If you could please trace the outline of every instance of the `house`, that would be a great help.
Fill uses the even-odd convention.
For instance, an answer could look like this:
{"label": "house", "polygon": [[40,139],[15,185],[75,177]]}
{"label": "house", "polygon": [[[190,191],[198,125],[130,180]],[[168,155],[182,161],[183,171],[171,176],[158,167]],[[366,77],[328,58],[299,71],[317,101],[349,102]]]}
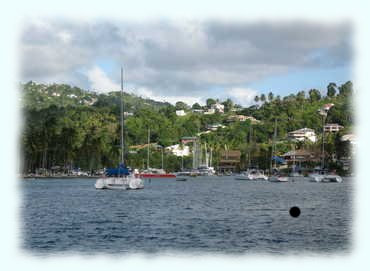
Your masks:
{"label": "house", "polygon": [[291,139],[298,141],[310,140],[312,142],[316,142],[316,135],[314,130],[309,128],[303,128],[301,129],[289,132],[288,134],[288,138]]}
{"label": "house", "polygon": [[347,141],[351,144],[350,145],[351,151],[345,156],[340,158],[339,160],[342,165],[343,170],[350,172],[353,170],[353,159],[356,153],[356,149],[357,141],[356,136],[353,134],[345,134],[347,135],[343,135],[340,139],[342,142]]}
{"label": "house", "polygon": [[238,150],[224,150],[226,151],[221,151],[219,164],[218,167],[219,171],[222,172],[234,172],[238,170],[240,166],[240,160],[241,152]]}
{"label": "house", "polygon": [[206,115],[210,115],[215,113],[216,112],[215,109],[211,108],[206,111],[204,111],[205,116]]}
{"label": "house", "polygon": [[227,127],[221,124],[217,123],[218,124],[211,124],[207,125],[207,130],[215,131],[219,128],[223,128]]}
{"label": "house", "polygon": [[124,112],[124,116],[126,117],[135,115],[131,112]]}
{"label": "house", "polygon": [[326,124],[324,127],[324,131],[327,132],[338,132],[339,130],[344,128],[344,127],[336,123],[329,123],[331,124]]}
{"label": "house", "polygon": [[197,141],[197,137],[182,137],[180,141],[181,141],[181,144],[185,144],[195,142]]}
{"label": "house", "polygon": [[176,156],[188,156],[190,154],[190,150],[189,146],[182,146],[179,144],[175,144],[177,145],[174,145],[166,147],[166,150],[170,151],[170,152]]}
{"label": "house", "polygon": [[202,109],[192,109],[193,114],[194,113],[203,114],[204,112],[204,110]]}
{"label": "house", "polygon": [[297,149],[299,150],[294,150],[284,153],[282,156],[287,163],[289,164],[294,162],[298,163],[309,162],[316,162],[320,161],[320,157],[319,155],[307,150],[301,149]]}
{"label": "house", "polygon": [[229,116],[227,120],[228,122],[232,122],[236,121],[245,122],[246,120],[250,120],[252,124],[255,124],[260,122],[260,121],[251,116],[237,115],[232,115],[230,116]]}
{"label": "house", "polygon": [[183,110],[176,110],[176,115],[179,116],[186,116],[186,112]]}
{"label": "house", "polygon": [[224,113],[224,105],[219,103],[216,103],[211,105],[211,109],[214,109],[215,111],[220,113]]}

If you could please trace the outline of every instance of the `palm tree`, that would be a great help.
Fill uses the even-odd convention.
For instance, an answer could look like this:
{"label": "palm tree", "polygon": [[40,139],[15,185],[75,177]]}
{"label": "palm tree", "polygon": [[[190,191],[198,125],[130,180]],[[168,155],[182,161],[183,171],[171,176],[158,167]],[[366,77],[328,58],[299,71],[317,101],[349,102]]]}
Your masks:
{"label": "palm tree", "polygon": [[271,102],[274,98],[274,94],[271,92],[269,92],[268,95],[268,100]]}
{"label": "palm tree", "polygon": [[257,94],[254,99],[254,100],[257,104],[259,101],[259,96]]}

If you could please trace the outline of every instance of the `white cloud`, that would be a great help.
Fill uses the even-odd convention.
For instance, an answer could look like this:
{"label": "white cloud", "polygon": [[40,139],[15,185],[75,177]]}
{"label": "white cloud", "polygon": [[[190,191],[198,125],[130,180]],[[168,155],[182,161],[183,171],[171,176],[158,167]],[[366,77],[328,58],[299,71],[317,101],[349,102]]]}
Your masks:
{"label": "white cloud", "polygon": [[58,38],[64,43],[67,43],[65,44],[69,43],[72,37],[71,33],[70,33],[67,31],[61,31],[57,33]]}
{"label": "white cloud", "polygon": [[235,103],[240,104],[244,106],[248,106],[254,103],[254,98],[257,94],[258,96],[258,91],[248,88],[237,87],[226,90],[226,92],[227,96],[232,99]]}
{"label": "white cloud", "polygon": [[90,83],[90,88],[93,90],[101,93],[102,92],[116,91],[120,90],[120,85],[115,83],[106,75],[102,69],[97,66],[93,66],[90,70],[87,71],[86,76],[87,76]]}
{"label": "white cloud", "polygon": [[174,105],[179,101],[185,102],[187,104],[191,106],[192,104],[197,103],[201,103],[201,99],[200,97],[186,96],[180,96],[176,95],[172,96],[163,96],[155,94],[154,91],[144,87],[136,89],[133,93],[134,94],[140,96],[144,98],[149,98],[157,101],[168,102]]}

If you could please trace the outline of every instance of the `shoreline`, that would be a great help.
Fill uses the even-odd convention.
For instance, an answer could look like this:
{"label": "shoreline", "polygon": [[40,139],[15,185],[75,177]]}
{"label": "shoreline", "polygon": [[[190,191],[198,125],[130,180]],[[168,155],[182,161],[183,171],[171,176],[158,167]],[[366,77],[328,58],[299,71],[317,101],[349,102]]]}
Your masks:
{"label": "shoreline", "polygon": [[27,180],[42,179],[96,179],[102,177],[100,176],[20,176],[19,179]]}

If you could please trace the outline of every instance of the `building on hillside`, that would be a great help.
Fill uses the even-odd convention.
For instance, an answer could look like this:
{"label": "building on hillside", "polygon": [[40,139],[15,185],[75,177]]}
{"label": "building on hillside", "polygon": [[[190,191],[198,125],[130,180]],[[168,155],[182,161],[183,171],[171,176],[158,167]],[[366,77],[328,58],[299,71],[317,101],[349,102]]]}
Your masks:
{"label": "building on hillside", "polygon": [[302,141],[309,140],[312,142],[316,142],[316,135],[314,130],[309,128],[303,128],[301,129],[289,132],[288,134],[288,138],[291,139],[298,141]]}
{"label": "building on hillside", "polygon": [[186,112],[183,110],[176,110],[176,115],[179,116],[186,116]]}
{"label": "building on hillside", "polygon": [[319,162],[320,160],[320,155],[316,154],[313,152],[307,150],[301,149],[297,149],[299,150],[294,150],[284,153],[282,156],[287,163],[290,164],[296,163],[297,164],[309,162]]}
{"label": "building on hillside", "polygon": [[169,151],[176,156],[189,156],[190,154],[190,150],[189,146],[181,146],[180,144],[176,144],[176,145],[169,146],[165,148],[165,149]]}
{"label": "building on hillside", "polygon": [[224,150],[226,151],[221,151],[219,164],[218,166],[218,170],[221,172],[232,172],[239,171],[240,169],[240,160],[241,152],[238,150]]}
{"label": "building on hillside", "polygon": [[252,124],[255,124],[260,122],[260,121],[251,116],[239,115],[232,115],[227,118],[228,123],[229,122],[232,122],[237,121],[244,122],[248,120],[250,120]]}
{"label": "building on hillside", "polygon": [[204,112],[204,110],[202,109],[192,109],[193,114],[194,113],[203,114]]}
{"label": "building on hillside", "polygon": [[224,113],[224,105],[219,103],[216,103],[211,105],[211,109],[214,109],[215,111],[220,113]]}
{"label": "building on hillside", "polygon": [[227,127],[219,123],[216,124],[208,124],[207,126],[207,130],[211,131],[215,131],[219,128],[223,128]]}
{"label": "building on hillside", "polygon": [[325,132],[340,132],[338,131],[344,128],[344,127],[336,123],[328,123],[330,124],[325,124],[324,129]]}
{"label": "building on hillside", "polygon": [[181,144],[185,144],[192,143],[197,141],[197,137],[182,137],[180,141],[181,141]]}
{"label": "building on hillside", "polygon": [[353,134],[345,134],[347,135],[343,135],[340,139],[342,142],[347,141],[351,144],[350,145],[351,151],[344,157],[340,157],[340,159],[339,160],[342,165],[343,170],[350,172],[352,171],[353,167],[353,160],[356,154],[357,140],[356,136]]}
{"label": "building on hillside", "polygon": [[206,111],[204,111],[204,114],[207,115],[215,114],[215,109],[211,108],[210,108]]}
{"label": "building on hillside", "polygon": [[124,112],[124,116],[127,117],[135,115],[131,112]]}

